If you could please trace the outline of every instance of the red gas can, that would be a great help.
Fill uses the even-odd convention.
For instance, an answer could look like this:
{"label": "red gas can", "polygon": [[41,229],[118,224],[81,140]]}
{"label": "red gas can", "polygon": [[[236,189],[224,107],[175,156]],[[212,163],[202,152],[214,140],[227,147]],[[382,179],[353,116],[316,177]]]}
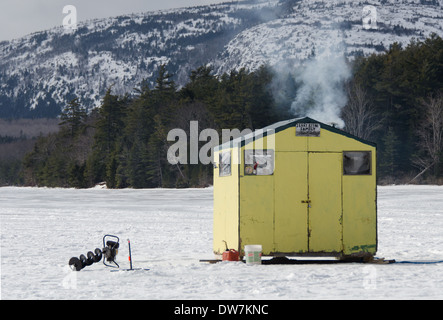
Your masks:
{"label": "red gas can", "polygon": [[230,249],[223,252],[222,257],[222,261],[239,261],[239,252],[234,249]]}

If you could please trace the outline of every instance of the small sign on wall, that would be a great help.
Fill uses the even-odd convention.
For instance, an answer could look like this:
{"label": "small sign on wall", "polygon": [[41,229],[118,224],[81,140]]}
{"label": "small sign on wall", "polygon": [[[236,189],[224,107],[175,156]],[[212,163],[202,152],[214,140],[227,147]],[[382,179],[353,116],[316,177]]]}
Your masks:
{"label": "small sign on wall", "polygon": [[319,123],[300,123],[296,124],[296,136],[313,137],[319,137],[320,135],[321,127]]}

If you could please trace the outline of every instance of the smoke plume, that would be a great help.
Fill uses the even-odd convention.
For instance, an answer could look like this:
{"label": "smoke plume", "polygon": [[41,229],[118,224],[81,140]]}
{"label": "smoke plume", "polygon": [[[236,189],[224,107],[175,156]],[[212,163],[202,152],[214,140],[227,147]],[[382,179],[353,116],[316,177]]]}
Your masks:
{"label": "smoke plume", "polygon": [[333,123],[341,128],[344,127],[344,123],[340,116],[341,108],[345,106],[347,99],[344,88],[343,88],[345,81],[351,77],[351,71],[349,66],[346,61],[343,48],[339,45],[332,45],[324,48],[314,57],[307,61],[296,76],[296,80],[300,83],[295,100],[292,102],[291,109],[296,116],[307,116],[319,121],[326,123]]}

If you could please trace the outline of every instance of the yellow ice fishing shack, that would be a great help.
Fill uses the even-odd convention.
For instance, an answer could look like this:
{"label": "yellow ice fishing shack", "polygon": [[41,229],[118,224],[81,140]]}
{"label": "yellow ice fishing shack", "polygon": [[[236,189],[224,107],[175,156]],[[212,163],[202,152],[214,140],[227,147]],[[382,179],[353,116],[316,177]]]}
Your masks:
{"label": "yellow ice fishing shack", "polygon": [[306,117],[283,121],[225,143],[214,148],[214,213],[213,250],[216,255],[221,255],[226,248],[238,250],[243,257],[245,245],[262,244],[262,255],[267,256],[331,256],[344,259],[358,257],[369,258],[376,254],[377,246],[376,181],[376,145],[318,121]]}

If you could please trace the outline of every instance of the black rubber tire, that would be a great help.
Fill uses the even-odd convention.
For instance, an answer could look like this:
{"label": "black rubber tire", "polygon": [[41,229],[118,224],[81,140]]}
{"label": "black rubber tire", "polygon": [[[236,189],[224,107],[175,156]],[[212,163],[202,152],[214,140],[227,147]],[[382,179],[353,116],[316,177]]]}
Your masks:
{"label": "black rubber tire", "polygon": [[79,271],[83,268],[82,265],[81,261],[76,257],[72,257],[69,261],[69,265],[73,271]]}

